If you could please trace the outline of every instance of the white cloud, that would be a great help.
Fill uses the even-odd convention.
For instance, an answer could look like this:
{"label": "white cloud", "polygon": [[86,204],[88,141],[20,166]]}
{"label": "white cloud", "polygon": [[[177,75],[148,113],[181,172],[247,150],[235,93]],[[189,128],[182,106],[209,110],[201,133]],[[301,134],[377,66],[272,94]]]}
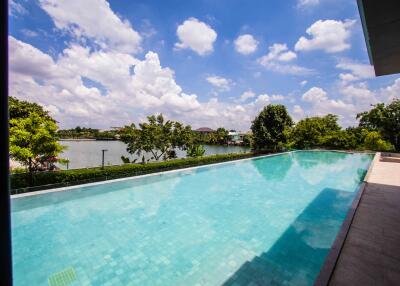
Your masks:
{"label": "white cloud", "polygon": [[[80,125],[102,128],[107,128],[140,121],[148,115],[156,113],[162,113],[168,118],[197,126],[208,126],[215,128],[222,126],[229,128],[247,130],[260,107],[253,102],[246,104],[239,104],[235,102],[220,102],[215,98],[203,102],[194,94],[187,93],[176,83],[173,70],[162,66],[156,53],[148,52],[143,60],[137,59],[129,54],[109,51],[92,51],[88,48],[75,44],[69,46],[53,60],[49,55],[30,45],[10,36],[10,95],[41,104],[54,116],[62,128]],[[104,87],[104,93],[100,88],[84,86],[84,77]]]}
{"label": "white cloud", "polygon": [[350,73],[341,73],[340,72],[339,77],[343,82],[347,82],[354,81],[358,80],[358,78],[352,74]]}
{"label": "white cloud", "polygon": [[21,33],[27,37],[31,38],[39,36],[38,35],[38,33],[34,31],[27,29],[21,29]]}
{"label": "white cloud", "polygon": [[319,4],[320,2],[320,0],[297,0],[297,6],[301,8],[312,6],[315,6]]}
{"label": "white cloud", "polygon": [[344,86],[340,91],[349,101],[353,101],[357,103],[357,106],[361,104],[366,107],[372,104],[376,104],[378,101],[374,93],[375,92],[370,91],[365,83],[362,83],[358,85],[352,85]]}
{"label": "white cloud", "polygon": [[236,51],[242,54],[247,55],[255,52],[257,49],[259,43],[252,35],[248,34],[243,34],[245,35],[241,35],[234,41]]}
{"label": "white cloud", "polygon": [[21,3],[20,3],[15,0],[10,0],[9,3],[9,15],[16,17],[16,16],[20,15],[24,15],[28,14],[28,13],[27,9],[22,6]]}
{"label": "white cloud", "polygon": [[243,93],[242,94],[240,97],[240,101],[244,102],[245,101],[251,98],[253,98],[257,95],[252,91],[247,91]]}
{"label": "white cloud", "polygon": [[307,80],[304,80],[300,82],[301,87],[302,86],[304,86],[309,82]]}
{"label": "white cloud", "polygon": [[266,55],[260,58],[259,61],[261,64],[265,64],[272,61],[290,61],[296,58],[297,56],[295,53],[289,50],[286,44],[282,44],[276,43],[269,47],[269,53]]}
{"label": "white cloud", "polygon": [[311,102],[324,101],[328,99],[327,97],[327,93],[321,88],[317,87],[312,87],[302,95],[302,100],[304,101]]}
{"label": "white cloud", "polygon": [[288,64],[288,62],[292,61],[298,57],[294,52],[289,50],[286,44],[276,43],[269,47],[269,53],[261,57],[257,60],[259,64],[272,71],[278,72],[280,73],[287,74],[302,75],[311,74],[313,71],[307,68],[292,64]]}
{"label": "white cloud", "polygon": [[274,95],[262,94],[257,97],[257,98],[254,102],[255,105],[263,106],[267,105],[273,101],[280,101],[284,99],[285,97],[281,95]]}
{"label": "white cloud", "polygon": [[399,99],[400,99],[400,78],[399,78],[395,80],[393,84],[389,86],[382,89],[381,92],[381,98],[386,101],[389,102],[396,98]]}
{"label": "white cloud", "polygon": [[234,83],[232,80],[228,79],[218,76],[210,76],[206,78],[207,81],[214,86],[217,90],[222,92],[227,91],[229,91]]}
{"label": "white cloud", "polygon": [[335,21],[337,20],[318,20],[307,29],[306,32],[311,38],[301,37],[295,45],[295,50],[298,51],[324,50],[325,52],[332,53],[340,52],[350,48],[351,46],[348,42],[351,32],[351,28],[354,24],[356,20]]}
{"label": "white cloud", "polygon": [[91,39],[102,48],[109,48],[123,52],[135,53],[141,50],[140,44],[142,39],[138,32],[134,30],[128,20],[122,20],[112,11],[108,2],[104,0],[87,0],[83,1],[75,0],[39,0],[41,7],[49,14],[57,28],[72,33],[75,37],[80,38],[85,37]]}
{"label": "white cloud", "polygon": [[302,119],[303,118],[304,118],[305,113],[301,106],[299,105],[294,105],[293,108],[293,116],[296,121],[298,121]]}
{"label": "white cloud", "polygon": [[185,20],[182,24],[178,26],[177,31],[177,35],[180,41],[180,42],[175,44],[175,47],[179,49],[191,49],[201,56],[207,55],[213,51],[213,44],[217,38],[217,34],[210,26],[203,22],[202,22],[195,18],[190,18]]}
{"label": "white cloud", "polygon": [[348,82],[353,81],[373,78],[375,75],[374,71],[373,66],[372,66],[368,64],[364,64],[349,60],[345,59],[341,59],[337,65],[336,64],[336,68],[347,71],[350,71],[350,73],[341,73],[339,76],[342,81]]}

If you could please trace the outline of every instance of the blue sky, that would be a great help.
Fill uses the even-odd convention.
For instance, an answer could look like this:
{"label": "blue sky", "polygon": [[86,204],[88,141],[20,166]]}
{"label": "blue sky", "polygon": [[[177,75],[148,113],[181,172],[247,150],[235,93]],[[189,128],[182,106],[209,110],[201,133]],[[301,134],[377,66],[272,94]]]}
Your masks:
{"label": "blue sky", "polygon": [[239,1],[106,1],[102,0],[70,1],[42,0],[36,1],[14,0],[10,2],[10,95],[43,104],[64,128],[79,125],[104,128],[142,121],[148,115],[161,112],[170,119],[179,120],[196,127],[205,126],[247,130],[256,114],[268,103],[283,103],[296,120],[309,116],[337,113],[343,126],[355,124],[355,114],[378,102],[388,102],[400,93],[400,79],[396,75],[376,78],[369,63],[356,2],[345,0]]}

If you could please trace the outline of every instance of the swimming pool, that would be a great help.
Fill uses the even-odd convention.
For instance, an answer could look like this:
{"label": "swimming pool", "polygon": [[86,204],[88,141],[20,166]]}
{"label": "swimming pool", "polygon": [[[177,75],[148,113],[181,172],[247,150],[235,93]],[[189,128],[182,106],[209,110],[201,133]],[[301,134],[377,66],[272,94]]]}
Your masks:
{"label": "swimming pool", "polygon": [[312,285],[319,271],[363,179],[372,159],[372,155],[317,151],[298,151],[275,156],[232,162],[144,177],[81,187],[68,190],[12,199],[12,224],[14,281],[16,285],[245,285],[253,281],[257,285]]}

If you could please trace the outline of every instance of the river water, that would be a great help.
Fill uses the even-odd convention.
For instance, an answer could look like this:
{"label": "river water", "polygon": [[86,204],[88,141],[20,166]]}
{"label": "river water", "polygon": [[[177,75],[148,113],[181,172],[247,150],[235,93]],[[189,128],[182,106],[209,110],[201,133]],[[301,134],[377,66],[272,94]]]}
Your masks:
{"label": "river water", "polygon": [[[120,141],[86,141],[64,140],[60,142],[62,145],[67,147],[59,157],[69,159],[68,169],[72,169],[101,166],[102,160],[102,149],[106,149],[105,156],[105,165],[118,165],[122,164],[121,155],[133,159],[138,158],[137,156],[133,156],[126,152],[126,144]],[[205,155],[246,152],[250,151],[249,147],[239,146],[228,146],[204,145],[205,151],[206,149]],[[186,156],[186,151],[177,150],[178,157],[181,158]],[[61,169],[66,169],[68,166],[60,166]],[[145,157],[150,158],[151,156],[147,154]]]}

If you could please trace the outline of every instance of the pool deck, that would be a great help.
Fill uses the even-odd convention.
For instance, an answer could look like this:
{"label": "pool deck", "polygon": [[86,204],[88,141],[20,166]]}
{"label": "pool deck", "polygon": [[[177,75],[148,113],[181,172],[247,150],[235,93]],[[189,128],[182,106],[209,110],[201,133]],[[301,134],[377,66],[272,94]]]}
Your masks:
{"label": "pool deck", "polygon": [[349,223],[349,230],[346,236],[338,258],[335,262],[334,267],[327,284],[332,286],[351,285],[361,285],[365,286],[374,285],[400,285],[400,163],[388,162],[384,162],[380,161],[380,154],[377,154],[370,171],[366,178],[365,186],[353,218]]}

